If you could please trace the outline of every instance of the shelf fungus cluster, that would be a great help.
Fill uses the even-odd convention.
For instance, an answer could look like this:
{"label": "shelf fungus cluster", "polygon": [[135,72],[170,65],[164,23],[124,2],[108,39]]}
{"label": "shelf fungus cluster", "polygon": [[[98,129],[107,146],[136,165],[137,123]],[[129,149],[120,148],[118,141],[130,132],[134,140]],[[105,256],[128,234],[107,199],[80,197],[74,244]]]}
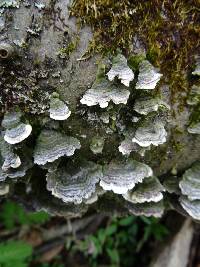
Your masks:
{"label": "shelf fungus cluster", "polygon": [[[182,177],[169,175],[171,160],[176,159],[175,154],[170,142],[172,127],[170,120],[169,91],[164,94],[158,83],[163,76],[144,56],[136,65],[122,54],[118,54],[110,61],[106,60],[106,64],[96,76],[84,85],[71,88],[72,84],[64,80],[62,88],[48,84],[48,88],[44,87],[45,82],[40,84],[46,91],[47,100],[42,113],[29,113],[23,105],[10,108],[2,115],[0,143],[0,195],[5,197],[16,190],[22,198],[32,199],[34,208],[40,210],[45,210],[50,213],[70,217],[81,216],[88,211],[94,212],[109,211],[118,213],[161,217],[166,209],[170,209],[174,205],[172,199],[176,199],[176,204],[183,213],[189,215],[195,219],[200,221],[200,163],[198,162],[185,171]],[[194,84],[188,96],[187,106],[196,112],[200,104],[200,93],[198,84]],[[188,128],[189,133],[199,133],[200,127],[197,120],[195,126],[193,121]],[[193,75],[198,76],[198,61]],[[65,92],[65,84],[69,84],[70,90]],[[22,188],[18,190],[18,180]],[[167,161],[165,169],[163,159]],[[73,101],[70,94],[75,94]],[[186,130],[187,137],[192,138]],[[158,155],[162,152],[162,158]],[[159,163],[163,168],[159,169]],[[72,83],[76,83],[74,78]]]}

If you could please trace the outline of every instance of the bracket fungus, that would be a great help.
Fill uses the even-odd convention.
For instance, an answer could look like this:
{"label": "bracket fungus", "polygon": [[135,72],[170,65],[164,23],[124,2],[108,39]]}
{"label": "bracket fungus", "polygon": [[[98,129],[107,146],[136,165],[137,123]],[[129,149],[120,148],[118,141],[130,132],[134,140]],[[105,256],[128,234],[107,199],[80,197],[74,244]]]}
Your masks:
{"label": "bracket fungus", "polygon": [[83,201],[89,199],[95,193],[96,185],[99,181],[102,176],[102,167],[92,162],[87,162],[81,165],[77,169],[77,166],[69,166],[47,174],[47,189],[52,192],[53,195],[61,199],[65,202],[71,202],[75,204],[79,204]]}
{"label": "bracket fungus", "polygon": [[157,71],[156,69],[149,61],[145,60],[139,64],[139,71],[138,80],[136,84],[136,89],[140,89],[149,90],[155,89],[156,86],[160,79],[163,75],[158,72]]}
{"label": "bracket fungus", "polygon": [[50,114],[50,118],[56,120],[66,120],[71,114],[71,112],[66,104],[56,96],[54,96],[54,95],[50,97],[50,107],[49,112]]}
{"label": "bracket fungus", "polygon": [[159,181],[157,177],[153,176],[149,177],[143,179],[142,183],[137,184],[131,191],[129,191],[125,194],[122,196],[128,201],[134,203],[154,202],[158,202],[162,200],[163,199],[163,195],[162,193],[164,190],[164,188]]}
{"label": "bracket fungus", "polygon": [[127,59],[121,54],[119,54],[115,57],[114,57],[111,69],[109,71],[107,74],[109,80],[112,81],[113,81],[115,77],[118,77],[121,81],[121,83],[128,87],[129,87],[130,82],[134,79],[134,74],[132,70],[131,70],[127,64]]}
{"label": "bracket fungus", "polygon": [[196,162],[190,169],[186,170],[182,177],[182,179],[179,184],[179,186],[183,195],[187,195],[188,199],[191,200],[200,200],[200,162]]}
{"label": "bracket fungus", "polygon": [[196,220],[200,220],[200,200],[194,200],[192,201],[188,199],[189,198],[185,196],[181,196],[179,199],[180,203],[183,208],[192,218]]}
{"label": "bracket fungus", "polygon": [[14,51],[14,50],[13,46],[8,43],[2,42],[0,44],[0,59],[1,59],[5,60],[9,58],[13,55]]}
{"label": "bracket fungus", "polygon": [[138,128],[135,133],[134,137],[132,140],[132,142],[134,142],[141,146],[142,147],[147,147],[151,145],[157,146],[166,142],[166,139],[167,133],[164,127],[164,125],[162,121],[156,119],[156,120],[144,121],[142,125],[138,127]]}
{"label": "bracket fungus", "polygon": [[21,164],[21,160],[19,156],[13,152],[13,148],[8,144],[1,138],[0,139],[0,151],[1,155],[4,160],[2,167],[2,170],[5,171],[9,170],[10,168],[14,168],[14,169],[18,168]]}
{"label": "bracket fungus", "polygon": [[9,185],[4,183],[3,183],[1,184],[0,185],[0,196],[3,196],[9,193]]}
{"label": "bracket fungus", "polygon": [[117,86],[108,81],[104,78],[99,81],[97,81],[92,85],[91,89],[87,90],[80,101],[83,104],[90,106],[98,105],[102,108],[106,108],[111,100],[113,103],[118,104],[126,104],[128,100],[130,94],[129,90],[128,90],[122,86]]}
{"label": "bracket fungus", "polygon": [[134,110],[143,115],[147,115],[149,113],[154,111],[158,111],[159,107],[163,107],[169,109],[170,109],[169,104],[168,106],[165,102],[158,98],[148,97],[144,97],[142,98],[136,99],[134,106]]}
{"label": "bracket fungus", "polygon": [[2,126],[6,129],[4,137],[4,139],[7,143],[12,144],[16,144],[21,142],[27,138],[31,133],[32,131],[32,127],[30,124],[26,124],[20,121],[21,117],[21,112],[9,112],[4,115],[4,118],[2,122]]}
{"label": "bracket fungus", "polygon": [[114,193],[119,194],[123,194],[127,193],[127,191],[132,189],[133,188],[134,188],[137,183],[141,183],[145,177],[153,176],[152,175],[153,173],[151,168],[147,165],[143,163],[135,161],[136,160],[129,160],[126,162],[118,162],[113,161],[104,167],[103,172],[103,176],[100,181],[100,187],[101,185],[104,190],[112,190]]}
{"label": "bracket fungus", "polygon": [[162,216],[164,212],[164,204],[162,200],[158,202],[150,202],[140,203],[134,204],[129,202],[128,201],[126,205],[130,213],[135,215],[138,216],[145,216],[149,217],[151,216],[158,217],[158,218]]}
{"label": "bracket fungus", "polygon": [[102,153],[104,145],[104,138],[99,136],[100,137],[95,136],[97,137],[93,137],[91,142],[90,145],[90,150],[95,154]]}
{"label": "bracket fungus", "polygon": [[34,163],[35,163],[39,165],[43,165],[47,163],[48,162],[52,162],[59,158],[63,156],[67,156],[69,157],[73,155],[76,149],[80,149],[81,146],[79,140],[76,138],[65,135],[60,132],[53,130],[43,130],[40,134],[37,140],[36,146],[34,150]]}

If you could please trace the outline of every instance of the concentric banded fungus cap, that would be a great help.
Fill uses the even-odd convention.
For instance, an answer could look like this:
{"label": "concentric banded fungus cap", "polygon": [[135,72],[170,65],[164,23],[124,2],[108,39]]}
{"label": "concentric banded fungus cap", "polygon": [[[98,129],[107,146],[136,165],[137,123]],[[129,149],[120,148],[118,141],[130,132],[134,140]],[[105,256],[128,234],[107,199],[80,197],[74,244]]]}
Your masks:
{"label": "concentric banded fungus cap", "polygon": [[113,81],[115,77],[118,77],[121,81],[121,83],[128,87],[129,87],[130,81],[132,81],[134,78],[134,74],[132,70],[131,70],[127,64],[127,60],[126,59],[123,55],[119,54],[113,59],[112,69],[111,67],[110,71],[107,74],[109,80],[112,81]]}
{"label": "concentric banded fungus cap", "polygon": [[144,97],[142,98],[136,99],[134,106],[134,110],[143,115],[147,115],[149,113],[154,111],[158,111],[159,107],[164,107],[168,109],[170,109],[169,104],[168,106],[165,102],[158,98],[148,97]]}
{"label": "concentric banded fungus cap", "polygon": [[50,108],[49,110],[50,114],[50,118],[54,119],[55,120],[66,120],[71,114],[71,112],[66,104],[61,100],[57,97],[53,95],[50,99]]}
{"label": "concentric banded fungus cap", "polygon": [[166,130],[165,130],[163,122],[158,120],[152,120],[154,121],[149,120],[151,121],[146,121],[136,130],[134,138],[133,137],[132,142],[134,142],[143,147],[147,147],[151,145],[151,144],[157,146],[166,142],[166,138],[167,134]]}
{"label": "concentric banded fungus cap", "polygon": [[2,122],[2,126],[6,129],[4,137],[4,139],[7,143],[12,144],[16,144],[21,142],[24,140],[31,134],[32,130],[32,126],[29,124],[21,123],[20,120],[21,116],[21,112],[9,112],[11,113],[6,113]]}
{"label": "concentric banded fungus cap", "polygon": [[179,199],[180,203],[183,208],[190,216],[196,220],[200,220],[200,200],[195,200],[191,201],[185,196],[181,196]]}
{"label": "concentric banded fungus cap", "polygon": [[2,127],[6,128],[7,129],[11,129],[15,127],[19,124],[20,124],[21,118],[22,115],[20,111],[12,111],[10,112],[6,112],[2,121]]}
{"label": "concentric banded fungus cap", "polygon": [[17,168],[21,165],[21,161],[19,156],[13,152],[13,148],[3,140],[4,139],[0,137],[0,151],[1,155],[4,160],[2,167],[3,172],[4,171],[6,171],[10,168]]}
{"label": "concentric banded fungus cap", "polygon": [[181,191],[179,185],[179,183],[180,179],[176,176],[168,176],[170,177],[165,177],[164,181],[163,182],[163,186],[167,192],[171,194],[174,193],[180,195]]}
{"label": "concentric banded fungus cap", "polygon": [[140,89],[149,90],[155,89],[156,86],[162,76],[162,74],[158,73],[156,69],[151,64],[151,63],[146,60],[143,60],[139,65],[139,72],[138,81],[136,85],[136,89]]}
{"label": "concentric banded fungus cap", "polygon": [[153,175],[152,170],[150,167],[143,163],[138,162],[134,160],[129,160],[126,162],[120,162],[114,161],[112,162],[108,165],[104,167],[103,176],[101,179],[100,184],[104,190],[111,190],[115,193],[119,194],[123,194],[127,193],[127,191],[132,189],[137,183],[141,183],[145,177],[148,177]]}
{"label": "concentric banded fungus cap", "polygon": [[130,213],[138,216],[142,216],[143,215],[148,217],[152,216],[157,217],[162,217],[162,216],[164,212],[164,205],[163,201],[159,201],[161,202],[149,202],[134,204],[129,202],[128,201],[126,205]]}
{"label": "concentric banded fungus cap", "polygon": [[128,201],[134,203],[154,202],[158,202],[163,199],[163,196],[162,191],[164,191],[164,188],[159,181],[157,177],[153,176],[152,176],[144,179],[142,183],[136,185],[133,190],[129,191],[125,194],[122,196]]}
{"label": "concentric banded fungus cap", "polygon": [[200,134],[200,122],[195,122],[191,123],[187,130],[188,130],[189,133],[194,134]]}
{"label": "concentric banded fungus cap", "polygon": [[7,129],[4,136],[4,139],[7,143],[12,144],[16,144],[21,142],[27,138],[31,133],[32,131],[32,126],[28,124],[21,123],[16,127],[11,129]]}
{"label": "concentric banded fungus cap", "polygon": [[98,105],[102,108],[106,108],[108,105],[110,101],[112,101],[116,104],[126,104],[128,100],[130,93],[127,89],[122,86],[117,86],[113,84],[105,79],[101,79],[100,81],[96,81],[92,86],[91,89],[87,90],[80,101],[83,104],[90,106]]}
{"label": "concentric banded fungus cap", "polygon": [[182,179],[179,184],[182,194],[188,196],[189,200],[194,200],[199,199],[200,201],[200,162],[196,162],[193,166],[184,173]]}
{"label": "concentric banded fungus cap", "polygon": [[43,130],[39,136],[37,140],[36,146],[34,152],[34,163],[35,163],[39,165],[43,165],[47,163],[48,162],[52,162],[59,158],[63,156],[68,156],[68,157],[73,155],[76,149],[80,149],[81,146],[79,140],[76,138],[67,136],[61,133],[54,130]]}
{"label": "concentric banded fungus cap", "polygon": [[57,170],[56,172],[48,173],[47,176],[47,189],[52,192],[53,195],[61,199],[65,202],[72,202],[76,204],[80,204],[84,199],[89,199],[95,191],[96,185],[99,181],[102,176],[102,167],[92,162],[88,162],[78,167],[76,166],[67,166],[66,168]]}

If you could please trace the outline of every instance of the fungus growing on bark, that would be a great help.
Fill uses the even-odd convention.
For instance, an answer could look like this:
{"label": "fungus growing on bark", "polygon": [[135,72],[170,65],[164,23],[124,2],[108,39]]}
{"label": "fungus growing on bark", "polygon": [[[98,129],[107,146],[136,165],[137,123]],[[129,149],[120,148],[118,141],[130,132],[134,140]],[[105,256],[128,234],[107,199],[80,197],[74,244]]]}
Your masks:
{"label": "fungus growing on bark", "polygon": [[104,145],[104,138],[99,136],[100,137],[93,137],[91,143],[90,142],[90,147],[91,151],[95,154],[102,153]]}
{"label": "fungus growing on bark", "polygon": [[9,185],[5,183],[1,183],[0,186],[0,196],[3,196],[9,193]]}
{"label": "fungus growing on bark", "polygon": [[196,162],[190,169],[186,170],[182,177],[182,179],[179,184],[182,194],[187,196],[189,200],[195,200],[199,199],[200,201],[200,162]]}
{"label": "fungus growing on bark", "polygon": [[32,130],[32,126],[29,124],[22,123],[20,120],[22,115],[21,112],[9,112],[4,115],[4,118],[2,122],[2,126],[6,129],[4,137],[4,139],[7,143],[12,144],[16,144],[21,142],[24,140],[31,134]]}
{"label": "fungus growing on bark", "polygon": [[1,59],[5,60],[9,58],[13,55],[14,51],[14,50],[13,46],[8,43],[2,42],[0,44],[0,59]]}
{"label": "fungus growing on bark", "polygon": [[125,194],[122,196],[128,201],[134,203],[154,202],[158,202],[163,199],[163,195],[162,193],[164,190],[164,188],[159,181],[157,177],[153,176],[149,177],[143,179],[142,183],[137,184],[131,191],[129,191]]}
{"label": "fungus growing on bark", "polygon": [[68,107],[63,101],[59,99],[57,95],[52,95],[50,99],[50,110],[49,108],[50,118],[51,118],[55,120],[66,120],[71,114],[71,112]]}
{"label": "fungus growing on bark", "polygon": [[149,217],[151,216],[158,217],[158,218],[162,216],[164,212],[164,205],[163,201],[159,201],[161,202],[150,202],[140,203],[134,204],[129,202],[128,201],[126,205],[130,213],[135,215],[138,216],[145,216]]}
{"label": "fungus growing on bark", "polygon": [[194,201],[189,200],[186,196],[181,196],[179,199],[180,203],[183,208],[192,218],[196,220],[200,220],[200,200],[192,200]]}
{"label": "fungus growing on bark", "polygon": [[52,192],[53,195],[61,199],[65,202],[71,202],[76,204],[80,204],[84,199],[86,200],[92,197],[95,192],[96,186],[102,176],[102,167],[92,162],[87,162],[83,164],[75,167],[69,165],[65,168],[60,169],[56,171],[47,174],[47,189]]}
{"label": "fungus growing on bark", "polygon": [[129,160],[126,162],[122,162],[113,161],[104,167],[103,172],[103,176],[100,181],[100,184],[104,190],[112,190],[114,193],[119,194],[123,194],[127,193],[127,191],[132,189],[133,188],[134,188],[137,183],[141,183],[145,177],[153,176],[152,175],[153,173],[151,168],[147,165],[143,163],[138,162],[134,160]]}
{"label": "fungus growing on bark", "polygon": [[113,81],[115,77],[118,77],[121,81],[121,83],[128,87],[129,87],[130,82],[134,79],[134,74],[132,70],[131,70],[127,64],[127,59],[121,54],[119,54],[115,57],[114,57],[111,69],[109,71],[107,74],[109,80],[112,81]]}
{"label": "fungus growing on bark", "polygon": [[158,73],[156,69],[157,68],[154,68],[150,62],[146,60],[143,60],[139,65],[139,71],[138,80],[136,84],[136,89],[140,89],[149,90],[155,89],[156,86],[162,76],[162,74]]}
{"label": "fungus growing on bark", "polygon": [[164,107],[168,109],[170,109],[169,104],[168,106],[165,102],[158,98],[148,97],[142,97],[144,98],[140,98],[136,99],[134,106],[134,110],[143,115],[147,115],[149,113],[154,111],[158,111],[159,107]]}
{"label": "fungus growing on bark", "polygon": [[52,162],[59,158],[63,156],[67,156],[69,157],[73,155],[76,149],[80,149],[81,145],[78,139],[73,137],[70,137],[59,132],[54,130],[43,130],[39,136],[37,140],[36,146],[34,150],[34,163],[38,164],[39,165],[43,165],[47,163],[48,162]]}
{"label": "fungus growing on bark", "polygon": [[87,90],[80,101],[83,104],[90,106],[98,105],[102,108],[106,108],[111,100],[113,103],[118,104],[126,104],[128,100],[130,93],[124,86],[120,85],[121,86],[117,86],[108,81],[104,78],[99,81],[97,81],[92,85],[91,89]]}
{"label": "fungus growing on bark", "polygon": [[138,128],[135,133],[134,137],[132,140],[132,142],[134,142],[141,146],[142,147],[147,147],[151,145],[151,144],[157,146],[166,142],[166,139],[167,133],[164,127],[164,125],[162,121],[156,119],[154,120],[148,120],[144,121],[142,125],[138,127]]}
{"label": "fungus growing on bark", "polygon": [[32,126],[29,124],[20,123],[19,125],[14,128],[10,129],[8,129],[5,131],[4,140],[10,144],[16,144],[21,142],[27,138],[31,133],[32,131]]}

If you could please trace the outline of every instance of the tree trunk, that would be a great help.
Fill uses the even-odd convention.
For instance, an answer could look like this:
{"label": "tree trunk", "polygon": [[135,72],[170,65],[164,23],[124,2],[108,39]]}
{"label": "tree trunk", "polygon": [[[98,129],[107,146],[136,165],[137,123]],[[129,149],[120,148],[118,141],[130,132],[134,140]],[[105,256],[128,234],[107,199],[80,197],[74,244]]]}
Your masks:
{"label": "tree trunk", "polygon": [[[144,36],[132,36],[132,47],[129,51],[121,47],[109,53],[99,52],[87,53],[95,37],[94,26],[80,26],[75,17],[69,15],[69,8],[72,4],[70,0],[49,0],[42,3],[31,1],[4,0],[0,5],[0,101],[2,125],[1,160],[3,168],[0,180],[0,193],[5,197],[11,197],[34,209],[44,209],[51,213],[68,217],[79,216],[88,211],[97,212],[97,211],[121,214],[127,213],[161,216],[164,211],[173,208],[198,220],[200,219],[200,210],[199,197],[191,190],[198,187],[198,181],[189,183],[189,192],[179,183],[186,170],[197,164],[191,178],[200,177],[199,159],[200,160],[199,103],[198,57],[195,62],[196,50],[190,52],[187,68],[176,73],[185,77],[187,90],[180,92],[177,87],[178,96],[174,102],[176,88],[172,90],[169,74],[173,77],[171,67],[159,65],[159,70],[155,68],[158,64],[148,56],[148,46],[144,41]],[[161,73],[162,77],[152,91],[147,88],[136,89],[142,74],[142,62],[150,62],[151,72],[146,82],[156,73]],[[125,67],[135,75],[129,81],[121,79],[118,73],[112,82],[107,74],[115,65],[116,55],[121,55],[121,60],[128,59],[128,63]],[[23,141],[13,137],[11,130],[22,127],[23,134],[28,138],[21,137]],[[18,155],[22,165],[13,167],[9,160],[14,155],[15,160]],[[87,95],[91,88],[101,96]],[[20,112],[22,114],[12,124],[12,117]],[[149,183],[148,177],[153,175],[159,178]],[[128,92],[128,98],[123,100],[119,97]],[[153,108],[150,102],[159,98],[158,106],[153,101]],[[137,109],[135,105],[145,100]],[[175,44],[181,46],[176,38]],[[4,161],[9,162],[7,168]],[[147,111],[143,105],[147,105]]]}

